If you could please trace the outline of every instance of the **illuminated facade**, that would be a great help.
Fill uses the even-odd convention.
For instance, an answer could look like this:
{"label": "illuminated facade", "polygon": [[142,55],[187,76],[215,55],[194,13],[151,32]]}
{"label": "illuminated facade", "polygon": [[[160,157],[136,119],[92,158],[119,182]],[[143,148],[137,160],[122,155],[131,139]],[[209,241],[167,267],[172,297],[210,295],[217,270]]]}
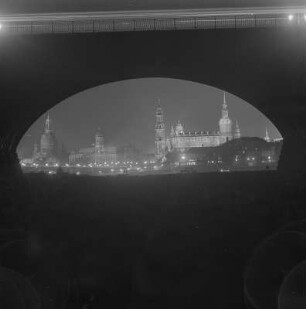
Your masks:
{"label": "illuminated facade", "polygon": [[186,132],[182,124],[178,121],[176,127],[171,127],[170,137],[166,139],[165,126],[163,119],[163,113],[160,104],[158,105],[156,113],[155,140],[155,155],[157,160],[162,159],[168,152],[175,151],[184,151],[191,148],[200,147],[215,147],[233,139],[240,138],[241,134],[238,122],[237,120],[234,129],[233,126],[232,121],[229,117],[229,112],[225,94],[223,100],[221,117],[219,121],[219,130],[215,131],[208,131]]}
{"label": "illuminated facade", "polygon": [[160,102],[159,102],[156,113],[155,135],[155,156],[157,160],[162,159],[165,155],[167,151],[167,146],[165,130],[165,126],[163,118],[163,112],[161,107]]}

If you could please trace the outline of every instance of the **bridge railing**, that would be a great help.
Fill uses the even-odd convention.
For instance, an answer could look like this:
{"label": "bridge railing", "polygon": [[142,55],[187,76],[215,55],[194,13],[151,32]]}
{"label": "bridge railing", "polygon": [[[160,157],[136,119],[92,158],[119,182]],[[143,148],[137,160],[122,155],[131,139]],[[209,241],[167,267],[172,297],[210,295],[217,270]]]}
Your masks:
{"label": "bridge railing", "polygon": [[249,15],[225,16],[181,17],[135,18],[84,18],[81,20],[61,20],[17,21],[5,21],[1,23],[1,29],[0,34],[34,34],[84,33],[107,32],[142,31],[190,30],[203,29],[230,29],[253,28],[266,28],[289,27],[306,27],[306,14],[289,15],[285,14],[279,15],[266,15],[247,14]]}

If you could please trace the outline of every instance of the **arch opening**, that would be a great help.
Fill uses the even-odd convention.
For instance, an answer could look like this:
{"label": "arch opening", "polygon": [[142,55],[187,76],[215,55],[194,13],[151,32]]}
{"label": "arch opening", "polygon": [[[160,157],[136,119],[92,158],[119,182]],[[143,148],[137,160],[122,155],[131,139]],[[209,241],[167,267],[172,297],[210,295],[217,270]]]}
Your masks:
{"label": "arch opening", "polygon": [[262,113],[250,104],[236,96],[214,87],[186,80],[154,77],[124,80],[101,85],[78,93],[61,102],[38,119],[28,130],[20,141],[17,150],[21,166],[24,172],[35,172],[42,171],[54,175],[60,170],[68,173],[106,176],[113,175],[140,175],[205,172],[219,172],[277,170],[283,139],[275,125]]}

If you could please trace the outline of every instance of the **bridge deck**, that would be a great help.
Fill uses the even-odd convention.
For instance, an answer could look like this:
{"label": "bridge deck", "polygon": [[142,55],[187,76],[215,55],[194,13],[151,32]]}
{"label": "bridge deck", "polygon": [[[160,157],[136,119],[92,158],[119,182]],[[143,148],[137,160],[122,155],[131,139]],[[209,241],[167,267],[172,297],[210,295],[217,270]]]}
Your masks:
{"label": "bridge deck", "polygon": [[0,16],[1,26],[1,33],[6,34],[69,33],[102,32],[138,31],[171,30],[219,29],[228,28],[254,28],[288,26],[299,26],[306,27],[306,6],[299,6],[295,7],[280,7],[220,9],[209,9],[167,10],[133,11],[93,12],[48,13],[46,14],[28,14],[6,15]]}

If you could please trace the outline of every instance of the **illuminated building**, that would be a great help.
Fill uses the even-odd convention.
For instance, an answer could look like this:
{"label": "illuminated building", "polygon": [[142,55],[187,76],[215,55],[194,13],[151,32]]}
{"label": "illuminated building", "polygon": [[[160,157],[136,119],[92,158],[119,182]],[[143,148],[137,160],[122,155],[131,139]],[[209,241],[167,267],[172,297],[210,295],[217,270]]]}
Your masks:
{"label": "illuminated building", "polygon": [[166,143],[165,126],[163,118],[163,112],[161,107],[160,102],[159,102],[156,113],[155,135],[155,156],[157,160],[161,159],[165,156],[166,152]]}
{"label": "illuminated building", "polygon": [[166,164],[173,169],[187,166],[192,167],[197,171],[218,171],[225,170],[229,171],[240,170],[265,170],[269,169],[276,170],[282,146],[282,141],[278,141],[266,142],[264,139],[256,137],[243,137],[239,139],[233,139],[229,142],[216,147],[196,147],[190,148],[183,152],[175,151],[167,153],[166,158]]}
{"label": "illuminated building", "polygon": [[41,136],[40,142],[40,146],[36,143],[34,144],[34,148],[32,158],[30,159],[32,163],[39,163],[58,164],[60,161],[60,153],[59,151],[57,139],[54,132],[52,121],[50,117],[49,112],[45,121],[45,125],[43,134]]}
{"label": "illuminated building", "polygon": [[40,144],[40,155],[43,157],[48,158],[56,155],[57,153],[57,143],[55,135],[52,128],[52,123],[49,114],[49,112],[45,122],[45,128],[44,132],[41,137]]}
{"label": "illuminated building", "polygon": [[104,142],[104,138],[99,128],[98,129],[95,136],[95,143],[93,147],[83,148],[80,149],[76,152],[72,151],[69,156],[69,164],[91,164],[95,166],[101,166],[109,164],[114,164],[117,160],[116,147],[105,147]]}
{"label": "illuminated building", "polygon": [[179,120],[175,128],[171,127],[170,137],[166,139],[165,126],[163,119],[163,113],[160,104],[158,104],[156,114],[155,137],[155,155],[157,160],[163,159],[168,152],[177,151],[183,152],[190,148],[207,147],[215,147],[233,139],[237,139],[241,137],[239,125],[237,120],[234,130],[233,128],[232,121],[229,117],[229,112],[225,94],[223,100],[221,117],[219,121],[219,130],[206,132],[202,131],[188,132],[185,131],[183,126]]}

